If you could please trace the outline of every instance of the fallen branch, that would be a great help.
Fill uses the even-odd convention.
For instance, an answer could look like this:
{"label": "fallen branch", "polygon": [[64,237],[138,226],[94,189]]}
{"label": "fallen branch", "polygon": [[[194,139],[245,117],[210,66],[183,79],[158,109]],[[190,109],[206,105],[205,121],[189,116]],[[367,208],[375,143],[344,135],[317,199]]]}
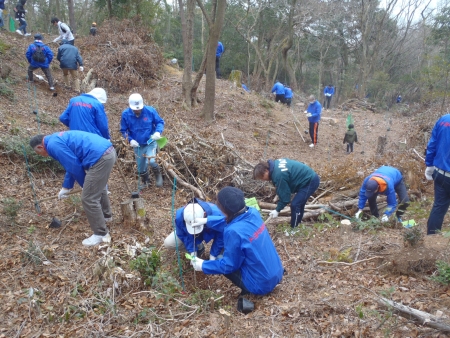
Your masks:
{"label": "fallen branch", "polygon": [[190,189],[194,192],[196,196],[202,199],[206,199],[205,198],[201,191],[197,188],[188,183],[183,180],[177,175],[173,169],[170,169],[166,167],[165,168],[167,171],[172,177],[172,178],[176,178],[177,182],[178,183],[183,186]]}
{"label": "fallen branch", "polygon": [[425,160],[413,147],[413,151],[421,160],[425,161]]}
{"label": "fallen branch", "polygon": [[384,257],[377,256],[351,263],[343,262],[339,262],[331,261],[333,262],[325,261],[317,261],[316,263],[320,265],[322,264],[325,265],[338,265],[347,266],[351,266],[364,262],[370,261],[376,259],[381,259]]}

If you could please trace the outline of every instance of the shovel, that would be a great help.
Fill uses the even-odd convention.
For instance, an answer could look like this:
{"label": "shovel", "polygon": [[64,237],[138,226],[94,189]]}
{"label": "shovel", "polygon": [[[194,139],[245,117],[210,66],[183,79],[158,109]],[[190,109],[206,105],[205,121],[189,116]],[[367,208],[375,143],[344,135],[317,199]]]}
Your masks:
{"label": "shovel", "polygon": [[[54,196],[51,196],[37,201],[36,203],[40,203],[46,201],[58,198],[58,195]],[[82,192],[82,189],[78,189],[74,190],[64,195],[68,196],[66,195],[72,195],[77,193]]]}

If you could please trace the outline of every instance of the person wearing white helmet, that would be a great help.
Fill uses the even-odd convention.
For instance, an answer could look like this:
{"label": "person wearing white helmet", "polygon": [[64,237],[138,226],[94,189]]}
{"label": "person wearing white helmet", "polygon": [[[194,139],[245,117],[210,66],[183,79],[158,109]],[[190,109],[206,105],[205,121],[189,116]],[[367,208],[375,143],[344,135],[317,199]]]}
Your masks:
{"label": "person wearing white helmet", "polygon": [[159,115],[156,109],[151,106],[144,106],[142,95],[135,93],[130,95],[129,100],[129,107],[122,112],[120,131],[129,144],[133,149],[137,157],[137,162],[138,170],[143,186],[139,187],[140,190],[148,185],[150,181],[148,170],[148,163],[151,167],[155,176],[155,183],[157,187],[162,187],[163,183],[163,179],[161,173],[160,168],[155,160],[157,145],[155,141],[159,140],[164,129],[164,121]]}
{"label": "person wearing white helmet", "polygon": [[175,226],[176,224],[176,236],[173,231],[164,241],[164,246],[168,249],[176,249],[185,250],[193,256],[201,257],[205,250],[204,243],[213,241],[210,251],[210,260],[214,260],[218,258],[222,252],[224,247],[223,236],[223,231],[226,224],[225,216],[216,205],[194,198],[190,203],[176,211]]}

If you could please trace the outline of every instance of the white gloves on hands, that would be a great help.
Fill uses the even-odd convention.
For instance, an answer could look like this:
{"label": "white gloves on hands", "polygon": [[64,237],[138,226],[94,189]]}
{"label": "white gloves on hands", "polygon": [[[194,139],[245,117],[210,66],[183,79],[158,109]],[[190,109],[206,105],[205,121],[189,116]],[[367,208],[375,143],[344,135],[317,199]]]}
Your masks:
{"label": "white gloves on hands", "polygon": [[155,132],[151,137],[151,139],[155,141],[161,139],[161,135],[160,132]]}
{"label": "white gloves on hands", "polygon": [[433,166],[431,167],[427,167],[425,171],[425,176],[427,180],[433,180],[432,175],[435,169],[435,167]]}
{"label": "white gloves on hands", "polygon": [[58,38],[57,38],[52,41],[55,43],[58,41]]}
{"label": "white gloves on hands", "polygon": [[191,259],[191,264],[197,272],[198,271],[202,271],[202,267],[204,260],[200,258],[196,257],[192,260]]}
{"label": "white gloves on hands", "polygon": [[274,210],[270,212],[269,215],[269,216],[273,218],[277,218],[279,214],[280,213],[276,210]]}
{"label": "white gloves on hands", "polygon": [[306,113],[308,114],[305,116],[310,117],[313,115],[311,113]]}
{"label": "white gloves on hands", "polygon": [[216,257],[210,254],[209,259],[211,261],[213,261],[217,259]]}
{"label": "white gloves on hands", "polygon": [[44,80],[43,76],[42,76],[38,74],[33,75],[36,76],[40,81],[44,81]]}
{"label": "white gloves on hands", "polygon": [[362,213],[362,211],[364,210],[360,209],[358,211],[354,216],[355,218],[359,218],[361,213]]}
{"label": "white gloves on hands", "polygon": [[305,110],[304,113],[307,114],[308,114],[308,111]]}
{"label": "white gloves on hands", "polygon": [[79,69],[82,73],[84,71],[84,67],[82,66],[80,66]]}
{"label": "white gloves on hands", "polygon": [[135,140],[131,140],[130,142],[130,146],[134,148],[139,147],[139,143]]}
{"label": "white gloves on hands", "polygon": [[60,199],[67,198],[68,196],[67,194],[73,189],[62,188],[58,194],[58,199]]}
{"label": "white gloves on hands", "polygon": [[381,222],[384,223],[389,221],[389,217],[385,214],[384,214],[381,219]]}
{"label": "white gloves on hands", "polygon": [[195,218],[194,223],[192,225],[193,227],[197,226],[204,225],[207,223],[207,218]]}

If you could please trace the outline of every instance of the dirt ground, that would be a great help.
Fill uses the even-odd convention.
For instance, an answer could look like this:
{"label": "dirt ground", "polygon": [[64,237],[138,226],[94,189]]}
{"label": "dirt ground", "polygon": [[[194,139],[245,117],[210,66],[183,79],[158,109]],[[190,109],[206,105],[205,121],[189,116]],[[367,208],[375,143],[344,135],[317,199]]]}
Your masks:
{"label": "dirt ground", "polygon": [[[163,240],[172,231],[171,218],[175,209],[181,207],[192,195],[191,191],[180,186],[174,191],[171,178],[165,175],[163,188],[150,187],[142,192],[149,221],[148,229],[124,227],[121,221],[120,203],[130,197],[118,170],[114,170],[108,183],[115,220],[109,226],[112,238],[112,245],[85,249],[80,242],[91,233],[78,196],[61,201],[55,199],[40,203],[41,213],[36,213],[34,201],[58,194],[64,173],[50,170],[29,173],[23,155],[2,149],[0,160],[0,199],[3,212],[0,216],[0,337],[387,337],[445,337],[443,331],[430,328],[411,318],[405,318],[377,302],[381,296],[434,315],[449,323],[450,290],[429,279],[436,269],[434,261],[448,258],[448,240],[441,235],[426,238],[416,247],[404,246],[402,226],[392,224],[381,228],[370,227],[358,231],[352,226],[341,226],[339,218],[328,217],[304,223],[302,230],[294,236],[286,236],[286,225],[267,225],[287,272],[282,281],[269,296],[248,296],[255,304],[255,310],[246,316],[236,311],[239,290],[222,276],[208,276],[194,271],[181,256],[181,277],[176,254],[162,248]],[[180,148],[186,143],[202,140],[215,145],[225,145],[238,155],[234,163],[211,168],[210,178],[202,171],[202,187],[210,192],[218,191],[223,185],[219,179],[227,173],[238,172],[242,181],[236,180],[233,184],[244,189],[248,197],[256,196],[266,201],[272,201],[274,192],[270,185],[251,180],[251,165],[265,159],[286,157],[304,162],[318,173],[323,184],[315,197],[333,187],[315,202],[326,203],[331,199],[343,198],[349,191],[358,189],[364,177],[383,164],[402,169],[413,200],[406,219],[414,219],[423,233],[433,198],[433,185],[424,179],[424,163],[413,150],[423,156],[426,136],[440,112],[435,108],[403,104],[394,106],[390,111],[376,112],[353,105],[337,106],[323,112],[319,130],[319,144],[313,149],[309,148],[304,102],[307,94],[295,94],[292,109],[269,101],[266,94],[247,93],[223,79],[216,82],[216,106],[214,122],[205,122],[200,116],[202,104],[190,111],[184,109],[180,97],[182,72],[166,65],[155,87],[133,89],[143,95],[146,104],[154,106],[166,122],[164,135]],[[0,65],[11,67],[9,86],[14,89],[14,101],[0,96],[0,140],[3,145],[13,135],[31,136],[66,129],[57,119],[75,93],[61,86],[62,74],[55,63],[52,70],[58,82],[55,97],[44,84],[37,84],[36,91],[25,82],[27,64],[23,55],[30,40],[0,30],[0,38],[11,44],[11,48],[1,55]],[[161,287],[145,286],[129,265],[133,249],[141,245],[152,246],[161,252],[164,269],[184,287],[184,291],[168,293]],[[135,190],[137,179],[131,151],[123,145],[118,129],[121,113],[127,107],[128,93],[108,93],[107,111],[114,145],[121,150],[127,183]],[[349,113],[353,118],[359,141],[353,153],[348,155],[342,142]],[[22,202],[14,220],[4,212],[7,198]],[[384,155],[376,155],[378,136],[387,136]],[[61,229],[48,228],[54,216],[64,221]],[[86,71],[93,67],[86,51]],[[350,216],[356,211],[354,207],[340,212]],[[204,78],[199,90],[199,98],[203,100]],[[32,110],[39,110],[39,124]],[[170,157],[176,149],[168,147],[167,153]],[[210,302],[211,296],[216,300],[213,310]],[[161,285],[170,280],[162,278]]]}

